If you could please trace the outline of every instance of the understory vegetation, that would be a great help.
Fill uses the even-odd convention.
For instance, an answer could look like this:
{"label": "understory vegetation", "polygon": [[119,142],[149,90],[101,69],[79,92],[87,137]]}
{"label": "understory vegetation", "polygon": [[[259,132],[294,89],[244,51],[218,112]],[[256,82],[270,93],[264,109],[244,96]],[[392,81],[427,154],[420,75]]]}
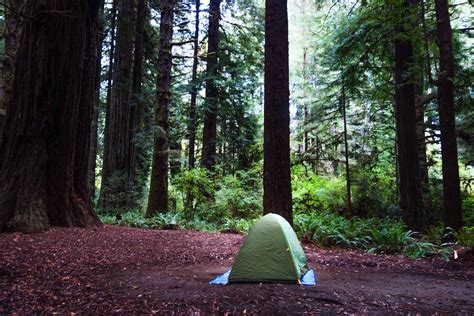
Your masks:
{"label": "understory vegetation", "polygon": [[[362,249],[375,254],[401,254],[414,258],[420,258],[436,255],[448,260],[454,256],[454,246],[458,245],[470,247],[474,247],[474,206],[472,194],[464,197],[464,217],[467,225],[459,232],[445,228],[441,222],[435,223],[426,231],[422,233],[409,230],[401,218],[401,213],[396,204],[396,193],[390,188],[390,178],[362,172],[354,179],[354,217],[348,218],[343,215],[345,204],[344,196],[345,184],[343,177],[330,177],[317,175],[298,166],[293,168],[293,191],[294,229],[303,241],[313,243],[323,247],[342,247],[356,249]],[[173,179],[171,187],[173,209],[166,213],[159,213],[149,218],[145,217],[145,211],[140,209],[122,211],[98,211],[102,222],[107,224],[154,229],[186,229],[213,232],[221,232],[246,233],[262,214],[262,196],[263,192],[259,164],[248,171],[240,171],[233,175],[216,178],[204,169],[200,168],[182,172]],[[190,192],[192,196],[192,203],[186,201]],[[441,199],[433,192],[432,199]],[[434,206],[437,201],[426,201]]]}

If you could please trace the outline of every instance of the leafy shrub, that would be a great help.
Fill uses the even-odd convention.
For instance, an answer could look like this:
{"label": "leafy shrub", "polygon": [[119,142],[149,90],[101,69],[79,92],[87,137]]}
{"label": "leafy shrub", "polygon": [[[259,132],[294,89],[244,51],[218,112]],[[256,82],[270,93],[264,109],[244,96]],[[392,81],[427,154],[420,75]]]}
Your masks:
{"label": "leafy shrub", "polygon": [[463,227],[459,233],[459,243],[462,245],[469,247],[474,248],[474,226],[470,227]]}
{"label": "leafy shrub", "polygon": [[[181,193],[181,200],[183,204],[183,212],[186,218],[192,218],[198,208],[207,208],[204,206],[211,202],[216,189],[215,184],[210,173],[204,168],[197,168],[190,170],[184,170],[173,178],[172,189]],[[178,200],[178,195],[175,196]]]}
{"label": "leafy shrub", "polygon": [[467,195],[467,193],[463,199],[463,215],[464,225],[467,227],[473,227],[474,225],[474,195]]}
{"label": "leafy shrub", "polygon": [[421,240],[419,241],[415,241],[406,246],[403,250],[403,254],[410,257],[417,259],[423,258],[427,256],[436,255],[440,255],[444,260],[449,261],[453,253],[452,247],[448,244],[443,244],[439,246],[432,243],[425,241]]}
{"label": "leafy shrub", "polygon": [[250,220],[239,218],[237,219],[227,218],[222,226],[221,231],[227,232],[227,231],[231,232],[244,233],[248,232],[250,228],[254,225],[259,218],[252,219]]}
{"label": "leafy shrub", "polygon": [[316,211],[339,211],[345,206],[345,184],[342,178],[330,178],[314,175],[306,176],[300,172],[294,172],[292,182],[293,208],[296,213],[306,213]]}
{"label": "leafy shrub", "polygon": [[397,205],[394,179],[391,177],[364,170],[359,170],[353,174],[353,188],[352,192],[353,200],[353,204],[357,215],[365,217],[389,217],[397,219],[401,218],[401,213],[398,208],[393,205]]}
{"label": "leafy shrub", "polygon": [[215,212],[214,216],[220,219],[225,217],[232,218],[254,218],[262,213],[262,194],[260,190],[250,191],[237,176],[227,176],[222,179],[220,188],[216,193],[214,211]]}
{"label": "leafy shrub", "polygon": [[406,225],[402,222],[398,220],[388,219],[379,219],[373,218],[369,219],[355,218],[349,220],[340,215],[329,212],[320,212],[308,214],[297,214],[294,219],[295,229],[300,236],[309,241],[315,242],[323,246],[341,246],[351,248],[365,249],[370,253],[402,253],[407,256],[415,258],[420,258],[432,255],[439,255],[448,261],[453,252],[452,244],[442,243],[442,240],[450,236],[455,233],[449,230],[440,237],[439,235],[441,231],[439,227],[434,228],[431,237],[434,240],[429,240],[429,236],[421,237],[416,233],[407,229]]}
{"label": "leafy shrub", "polygon": [[175,177],[172,190],[180,193],[175,194],[177,201],[177,206],[176,211],[180,210],[181,205],[186,218],[191,220],[194,216],[212,223],[223,224],[226,218],[256,218],[262,211],[262,188],[261,181],[256,181],[260,176],[255,174],[255,170],[237,172],[236,174],[218,178],[211,175],[206,169],[199,168],[189,171],[185,171]]}
{"label": "leafy shrub", "polygon": [[116,225],[134,227],[141,228],[164,229],[177,229],[183,227],[183,217],[182,213],[175,213],[171,212],[167,213],[159,213],[154,216],[150,218],[145,218],[141,212],[137,211],[131,211],[122,213],[118,219],[116,215],[112,215],[108,213],[99,213],[99,217],[104,224]]}

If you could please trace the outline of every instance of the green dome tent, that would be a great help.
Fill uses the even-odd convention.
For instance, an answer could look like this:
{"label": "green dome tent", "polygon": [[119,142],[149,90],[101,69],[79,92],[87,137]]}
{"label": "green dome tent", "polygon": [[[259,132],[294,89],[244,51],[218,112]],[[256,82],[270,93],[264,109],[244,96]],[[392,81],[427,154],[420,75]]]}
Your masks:
{"label": "green dome tent", "polygon": [[236,258],[231,271],[211,282],[217,284],[234,283],[254,283],[258,282],[299,283],[303,276],[309,271],[311,275],[310,280],[306,285],[314,285],[315,283],[313,271],[308,269],[307,260],[302,247],[295,233],[290,225],[284,218],[279,215],[270,213],[266,215],[251,228]]}

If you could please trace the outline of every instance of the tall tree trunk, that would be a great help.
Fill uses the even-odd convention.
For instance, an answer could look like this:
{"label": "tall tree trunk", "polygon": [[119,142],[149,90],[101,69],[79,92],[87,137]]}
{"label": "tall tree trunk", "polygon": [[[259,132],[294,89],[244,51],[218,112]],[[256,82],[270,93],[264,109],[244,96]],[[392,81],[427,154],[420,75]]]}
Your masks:
{"label": "tall tree trunk", "polygon": [[219,35],[220,13],[220,6],[221,0],[210,0],[209,17],[208,43],[207,60],[206,98],[206,105],[204,113],[203,142],[201,165],[209,170],[213,170],[216,162],[216,138],[218,102],[218,88],[216,82],[218,75],[218,57]]}
{"label": "tall tree trunk", "polygon": [[341,105],[343,114],[344,136],[344,144],[345,152],[344,150],[345,162],[346,184],[346,209],[347,215],[351,215],[353,209],[352,205],[351,192],[351,183],[349,163],[349,154],[348,137],[347,124],[346,105],[347,107],[346,100],[345,86],[343,82],[342,88],[341,99]]}
{"label": "tall tree trunk", "polygon": [[133,66],[132,89],[132,100],[130,108],[129,125],[129,139],[130,141],[128,159],[128,174],[130,182],[135,184],[136,180],[137,164],[137,144],[136,137],[140,124],[144,110],[143,108],[144,104],[141,100],[142,70],[142,66],[144,53],[144,28],[146,13],[146,0],[137,0],[135,27],[135,36],[134,59]]}
{"label": "tall tree trunk", "polygon": [[119,0],[118,7],[117,48],[115,54],[111,100],[108,116],[109,120],[106,121],[104,155],[103,159],[101,188],[99,204],[102,208],[111,208],[120,209],[128,206],[129,202],[127,198],[127,194],[129,186],[128,169],[129,139],[129,104],[131,80],[132,59],[133,47],[133,23],[129,20],[133,15],[133,0]]}
{"label": "tall tree trunk", "polygon": [[95,179],[96,159],[97,153],[98,129],[100,98],[101,76],[101,71],[102,49],[104,37],[103,35],[104,29],[103,15],[104,13],[104,0],[101,0],[101,7],[97,21],[98,23],[98,40],[94,83],[95,81],[94,90],[94,97],[91,126],[90,145],[90,149],[88,161],[89,177],[89,182],[92,196],[94,199],[95,193]]}
{"label": "tall tree trunk", "polygon": [[181,144],[180,140],[172,139],[171,138],[170,145],[170,163],[169,161],[170,168],[170,172],[172,177],[176,176],[180,171],[181,167]]}
{"label": "tall tree trunk", "polygon": [[417,28],[421,30],[423,38],[423,48],[422,52],[419,52],[415,62],[418,65],[422,66],[423,71],[420,71],[417,75],[417,82],[415,88],[415,93],[417,102],[416,105],[416,122],[417,144],[418,152],[419,174],[422,187],[422,198],[424,202],[425,195],[429,190],[429,184],[428,167],[426,151],[427,151],[425,132],[426,132],[426,126],[424,121],[425,115],[425,102],[421,102],[425,91],[425,76],[429,83],[430,81],[430,64],[429,57],[426,53],[425,48],[426,42],[428,39],[426,31],[425,16],[425,5],[423,0],[414,0],[418,13],[416,19]]}
{"label": "tall tree trunk", "polygon": [[150,217],[159,212],[168,212],[168,180],[169,158],[169,113],[170,109],[171,93],[170,89],[171,85],[172,55],[172,47],[171,43],[173,34],[173,26],[174,10],[177,0],[162,0],[160,4],[161,17],[160,26],[160,40],[158,60],[157,91],[157,102],[155,110],[155,123],[157,130],[155,133],[150,191],[146,216]]}
{"label": "tall tree trunk", "polygon": [[440,70],[438,78],[438,102],[440,122],[443,182],[444,213],[445,225],[458,231],[462,226],[462,208],[461,201],[457,146],[455,123],[454,98],[454,87],[453,83],[455,68],[452,41],[452,32],[450,23],[449,8],[448,0],[436,0],[435,5],[437,28],[438,43],[440,52]]}
{"label": "tall tree trunk", "polygon": [[[397,32],[405,36],[395,40],[395,93],[396,115],[398,150],[398,159],[400,207],[402,209],[404,221],[410,229],[421,230],[425,228],[425,217],[421,205],[421,190],[418,163],[417,138],[416,129],[416,109],[415,96],[414,77],[410,68],[414,60],[413,47],[411,41],[407,38],[407,26],[411,20],[408,14],[406,22],[401,22],[397,28]],[[410,0],[405,0],[401,6],[404,18],[407,14],[410,10]]]}
{"label": "tall tree trunk", "polygon": [[22,29],[22,35],[16,58],[12,100],[12,107],[7,114],[3,146],[0,156],[0,231],[7,230],[30,232],[35,232],[47,229],[52,225],[63,226],[81,226],[96,225],[100,223],[92,208],[88,175],[88,160],[90,140],[90,126],[93,102],[96,55],[96,20],[100,4],[100,0],[58,0],[53,2],[44,0],[27,0],[25,7],[25,15],[36,17],[32,19],[25,19]]}
{"label": "tall tree trunk", "polygon": [[[197,78],[197,70],[199,62],[199,37],[200,15],[200,0],[195,0],[195,23],[194,42],[193,63],[192,70],[191,93],[191,98],[189,116],[189,123],[188,128],[189,138],[188,161],[188,169],[191,170],[195,168],[196,134],[196,111],[198,87],[199,84]],[[191,188],[186,193],[185,206],[185,210],[192,209],[194,199]]]}
{"label": "tall tree trunk", "polygon": [[197,73],[197,69],[199,62],[198,54],[199,52],[199,35],[200,13],[200,0],[195,0],[195,22],[194,45],[193,62],[192,71],[191,94],[190,110],[189,115],[189,127],[188,125],[189,136],[188,166],[189,170],[194,169],[195,165],[195,149],[196,127],[196,114],[197,94],[198,90]]}
{"label": "tall tree trunk", "polygon": [[2,74],[0,77],[0,149],[1,147],[3,126],[5,122],[6,111],[12,100],[12,91],[14,75],[15,55],[19,45],[21,29],[21,14],[25,0],[4,0],[7,4],[5,8],[5,29],[4,33],[5,39],[5,51],[1,66]]}
{"label": "tall tree trunk", "polygon": [[[112,84],[114,69],[114,61],[115,45],[116,31],[117,9],[117,4],[118,0],[113,0],[112,5],[110,17],[110,39],[109,52],[108,56],[109,60],[107,72],[107,82],[106,99],[105,122],[105,129],[104,134],[108,134],[107,127],[110,126],[111,115],[111,104],[112,88]],[[104,137],[103,161],[105,156],[111,156],[107,149],[110,149],[109,142],[110,137]],[[100,197],[98,203],[100,207],[104,206]]]}
{"label": "tall tree trunk", "polygon": [[288,40],[288,29],[287,0],[281,1],[266,0],[265,25],[265,38],[264,111],[264,214],[272,212],[279,214],[292,224],[291,178],[290,171],[290,143],[289,88]]}

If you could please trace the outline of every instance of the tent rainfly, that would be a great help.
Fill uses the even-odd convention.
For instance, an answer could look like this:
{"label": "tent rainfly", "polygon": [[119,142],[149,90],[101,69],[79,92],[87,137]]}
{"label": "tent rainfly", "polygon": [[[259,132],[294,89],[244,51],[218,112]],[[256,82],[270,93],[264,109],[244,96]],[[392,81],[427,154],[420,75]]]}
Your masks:
{"label": "tent rainfly", "polygon": [[293,283],[309,285],[315,285],[316,281],[314,276],[314,272],[307,267],[307,260],[302,247],[294,231],[288,222],[282,217],[276,214],[270,213],[261,218],[251,229],[240,250],[230,271],[218,277],[210,283],[215,284],[238,283]]}

